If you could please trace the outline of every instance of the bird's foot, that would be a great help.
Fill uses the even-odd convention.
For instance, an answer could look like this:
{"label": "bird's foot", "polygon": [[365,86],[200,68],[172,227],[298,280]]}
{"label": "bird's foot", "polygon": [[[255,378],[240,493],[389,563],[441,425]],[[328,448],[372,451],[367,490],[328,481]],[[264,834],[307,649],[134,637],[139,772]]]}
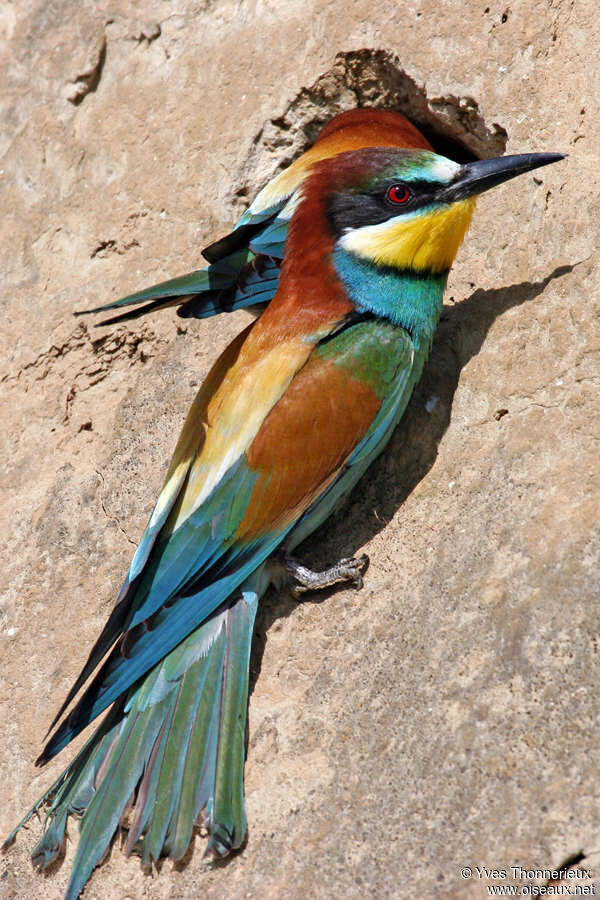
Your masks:
{"label": "bird's foot", "polygon": [[363,587],[363,575],[369,563],[368,555],[364,554],[357,558],[344,558],[340,560],[333,566],[322,572],[315,572],[302,565],[290,556],[283,555],[278,558],[278,562],[284,570],[293,580],[291,591],[294,597],[298,599],[305,593],[330,587],[340,583],[351,583],[358,588]]}

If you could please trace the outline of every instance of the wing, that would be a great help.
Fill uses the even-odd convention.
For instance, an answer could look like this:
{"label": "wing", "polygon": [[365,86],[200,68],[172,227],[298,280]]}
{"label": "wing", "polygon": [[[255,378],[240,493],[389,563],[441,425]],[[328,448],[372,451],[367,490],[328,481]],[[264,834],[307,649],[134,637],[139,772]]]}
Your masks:
{"label": "wing", "polygon": [[[102,321],[97,325],[108,325],[140,317],[146,313],[171,306],[178,306],[178,316],[201,318],[242,308],[264,306],[272,299],[278,286],[280,265],[283,255],[289,220],[296,204],[296,194],[291,198],[287,182],[284,195],[272,189],[268,196],[268,206],[264,206],[261,192],[254,203],[244,214],[232,232],[203,250],[203,254],[210,264],[206,267],[131,294],[117,301],[89,310],[78,311],[77,315],[134,307]],[[293,183],[301,183],[300,177]]]}
{"label": "wing", "polygon": [[304,529],[321,520],[324,510],[355,482],[365,467],[357,464],[382,446],[392,407],[404,406],[412,386],[413,350],[409,336],[402,329],[353,313],[342,322],[331,322],[314,340],[278,341],[272,352],[253,360],[253,325],[241,335],[215,367],[190,412],[159,500],[137,551],[119,601],[59,716],[102,660],[106,657],[92,682],[45,747],[38,763],[49,760],[91,721],[213,613],[252,574],[301,521]]}

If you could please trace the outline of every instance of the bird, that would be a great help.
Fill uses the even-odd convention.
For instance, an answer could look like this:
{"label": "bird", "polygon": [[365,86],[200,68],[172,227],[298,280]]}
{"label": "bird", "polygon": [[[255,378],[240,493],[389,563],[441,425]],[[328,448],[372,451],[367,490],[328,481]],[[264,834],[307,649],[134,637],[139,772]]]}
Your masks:
{"label": "bird", "polygon": [[[244,764],[250,652],[257,607],[269,585],[290,585],[300,600],[306,592],[341,583],[361,585],[368,557],[338,560],[324,572],[311,572],[293,556],[298,545],[330,516],[386,445],[405,410],[430,351],[450,267],[468,229],[478,195],[514,177],[565,158],[561,153],[529,153],[458,163],[431,151],[383,144],[314,157],[286,189],[278,187],[277,213],[264,201],[271,225],[286,212],[286,240],[275,292],[259,317],[248,324],[217,359],[200,389],[187,416],[162,488],[114,607],[83,668],[52,723],[38,765],[48,762],[101,713],[109,711],[75,758],[8,837],[5,848],[37,810],[46,809],[45,830],[32,854],[35,864],[46,868],[60,853],[69,816],[78,816],[80,834],[66,894],[67,900],[77,898],[121,827],[126,830],[125,853],[138,853],[146,865],[164,856],[179,860],[188,850],[197,823],[207,829],[207,854],[222,858],[243,845],[248,829],[244,803]],[[290,209],[280,195],[294,197]],[[225,254],[239,252],[226,242]]]}
{"label": "bird", "polygon": [[418,128],[401,113],[393,110],[363,107],[345,111],[333,117],[321,130],[312,146],[261,190],[231,233],[205,248],[202,252],[209,266],[155,285],[94,309],[77,311],[76,315],[94,314],[114,310],[118,313],[96,323],[97,327],[118,324],[167,307],[176,306],[178,315],[183,318],[203,318],[243,308],[258,315],[274,296],[278,284],[281,261],[284,255],[288,224],[295,205],[295,199],[303,180],[315,162],[338,154],[371,146],[393,146],[409,149],[434,149]]}

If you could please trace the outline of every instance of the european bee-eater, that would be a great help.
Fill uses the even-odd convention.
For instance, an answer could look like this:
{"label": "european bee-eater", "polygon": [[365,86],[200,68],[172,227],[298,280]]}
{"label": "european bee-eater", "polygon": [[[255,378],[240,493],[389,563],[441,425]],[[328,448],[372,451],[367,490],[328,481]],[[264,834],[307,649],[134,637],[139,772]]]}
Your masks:
{"label": "european bee-eater", "polygon": [[[179,860],[189,847],[195,823],[202,822],[209,832],[208,849],[220,857],[241,845],[247,831],[243,792],[244,745],[250,648],[257,605],[268,585],[286,574],[300,591],[343,581],[359,582],[367,558],[340,561],[325,573],[310,573],[291,558],[294,548],[325,520],[384,447],[404,411],[430,349],[448,273],[471,219],[476,195],[510,178],[563,158],[561,154],[530,154],[458,164],[429,151],[380,146],[342,152],[330,159],[317,157],[277,195],[293,196],[291,207],[263,204],[263,218],[289,216],[285,253],[276,293],[263,313],[230,344],[211,370],[188,415],[163,487],[113,612],[51,727],[56,727],[37,763],[42,764],[53,757],[99,714],[112,707],[99,728],[31,812],[47,804],[46,830],[33,854],[35,862],[46,867],[59,853],[69,813],[80,816],[80,837],[66,897],[75,899],[106,851],[121,821],[128,829],[125,852],[138,851],[146,863],[165,855]],[[241,222],[253,230],[258,214],[256,207]],[[63,714],[81,690],[72,711]]]}

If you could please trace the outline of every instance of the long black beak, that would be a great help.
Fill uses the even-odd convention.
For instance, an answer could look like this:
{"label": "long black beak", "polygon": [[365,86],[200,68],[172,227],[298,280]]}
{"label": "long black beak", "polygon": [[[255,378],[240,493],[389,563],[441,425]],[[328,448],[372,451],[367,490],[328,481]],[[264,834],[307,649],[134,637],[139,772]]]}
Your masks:
{"label": "long black beak", "polygon": [[565,158],[566,154],[554,153],[536,153],[515,155],[474,161],[462,166],[455,179],[443,192],[443,200],[450,202],[456,202],[481,193],[514,177],[540,167],[556,162]]}

